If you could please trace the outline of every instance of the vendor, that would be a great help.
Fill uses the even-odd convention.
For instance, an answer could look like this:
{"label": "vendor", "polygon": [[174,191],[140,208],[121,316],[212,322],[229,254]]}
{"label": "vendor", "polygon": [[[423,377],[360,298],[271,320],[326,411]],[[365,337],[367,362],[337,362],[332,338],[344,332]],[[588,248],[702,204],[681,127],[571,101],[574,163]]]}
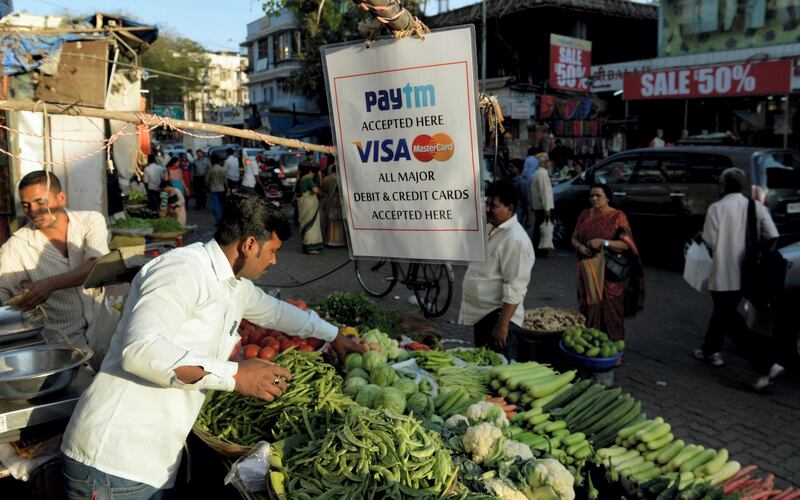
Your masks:
{"label": "vendor", "polygon": [[473,325],[475,347],[488,346],[512,359],[517,357],[517,337],[524,320],[523,302],[527,291],[535,258],[531,241],[515,214],[515,207],[518,202],[516,189],[510,181],[503,180],[492,183],[486,190],[486,210],[489,227],[486,259],[484,263],[470,264],[465,274],[462,289],[462,298],[459,320],[462,324]]}
{"label": "vendor", "polygon": [[91,345],[101,351],[115,329],[119,314],[105,306],[103,288],[85,290],[82,286],[97,258],[108,253],[108,234],[105,218],[99,212],[66,210],[67,198],[56,175],[42,170],[26,174],[19,183],[19,199],[28,223],[15,232],[0,249],[0,299],[4,304],[10,301],[16,307],[25,310],[41,305],[47,317],[46,327],[65,335],[71,343],[82,346]]}
{"label": "vendor", "polygon": [[136,276],[120,323],[103,367],[78,403],[63,440],[65,486],[69,498],[114,498],[116,494],[136,492],[136,498],[160,498],[174,484],[181,459],[181,450],[209,389],[232,391],[270,401],[282,395],[292,374],[275,364],[257,358],[237,363],[228,359],[238,348],[237,328],[243,318],[261,326],[281,330],[292,336],[313,337],[329,341],[340,360],[349,352],[365,352],[366,346],[340,333],[336,327],[320,319],[313,311],[306,312],[268,295],[252,283],[276,262],[276,253],[290,234],[290,226],[282,212],[260,197],[233,195],[229,200],[213,240],[173,250],[147,263]]}

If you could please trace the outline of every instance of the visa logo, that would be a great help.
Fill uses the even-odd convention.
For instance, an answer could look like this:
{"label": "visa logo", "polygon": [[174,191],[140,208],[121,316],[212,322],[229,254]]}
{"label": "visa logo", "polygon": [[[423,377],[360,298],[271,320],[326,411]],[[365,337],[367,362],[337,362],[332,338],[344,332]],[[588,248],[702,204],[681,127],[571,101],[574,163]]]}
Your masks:
{"label": "visa logo", "polygon": [[394,139],[374,140],[366,141],[365,145],[360,141],[354,141],[353,143],[356,147],[362,163],[373,162],[386,162],[403,160],[411,160],[411,155],[405,138],[400,138],[395,145]]}
{"label": "visa logo", "polygon": [[436,105],[435,89],[433,85],[426,85],[412,86],[409,82],[405,87],[392,89],[365,92],[365,99],[366,111],[370,112],[376,107],[380,111],[396,110],[404,108],[416,108],[432,106]]}

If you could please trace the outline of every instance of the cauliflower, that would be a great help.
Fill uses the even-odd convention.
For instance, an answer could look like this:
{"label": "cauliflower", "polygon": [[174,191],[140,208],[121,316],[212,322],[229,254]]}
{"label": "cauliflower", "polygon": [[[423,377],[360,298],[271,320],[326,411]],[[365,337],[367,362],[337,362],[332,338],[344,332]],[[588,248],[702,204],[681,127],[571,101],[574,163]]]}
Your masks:
{"label": "cauliflower", "polygon": [[501,430],[489,423],[483,423],[468,428],[462,440],[463,447],[465,451],[472,454],[472,459],[475,463],[479,464],[485,461],[490,462],[495,461],[498,450],[502,453],[502,446],[499,446],[503,438]]}
{"label": "cauliflower", "polygon": [[554,498],[562,500],[574,500],[575,496],[574,487],[574,479],[571,473],[557,460],[548,458],[549,459],[536,460],[526,463],[526,475],[529,481],[529,485],[533,490],[532,498],[539,499],[547,499]]}
{"label": "cauliflower", "polygon": [[454,429],[466,429],[470,424],[469,420],[465,416],[456,414],[450,417],[443,423],[447,428]]}
{"label": "cauliflower", "polygon": [[535,458],[529,446],[523,443],[511,440],[506,440],[503,444],[503,451],[506,458],[512,460],[518,457],[525,461]]}
{"label": "cauliflower", "polygon": [[502,408],[497,404],[486,402],[478,402],[468,407],[467,412],[467,416],[473,424],[484,422],[489,422],[500,428],[508,426],[509,424],[508,420]]}
{"label": "cauliflower", "polygon": [[526,495],[512,486],[509,482],[496,478],[491,478],[485,481],[486,490],[504,500],[527,500]]}

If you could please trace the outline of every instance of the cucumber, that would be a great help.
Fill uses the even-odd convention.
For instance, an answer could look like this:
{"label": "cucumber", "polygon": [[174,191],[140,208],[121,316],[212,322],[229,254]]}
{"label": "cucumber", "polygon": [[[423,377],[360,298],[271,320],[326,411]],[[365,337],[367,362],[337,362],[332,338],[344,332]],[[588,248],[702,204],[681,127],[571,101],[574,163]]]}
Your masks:
{"label": "cucumber", "polygon": [[654,463],[650,461],[645,460],[640,463],[630,467],[626,467],[623,474],[629,477],[638,473],[646,471],[650,469],[657,468],[657,467]]}
{"label": "cucumber", "polygon": [[593,397],[598,393],[604,390],[604,386],[600,384],[592,384],[578,396],[565,406],[560,408],[556,408],[552,413],[556,415],[562,415],[570,412],[577,407],[584,404],[586,400]]}
{"label": "cucumber", "polygon": [[580,443],[584,441],[586,437],[584,433],[580,432],[576,432],[571,434],[561,439],[565,445],[570,446]]}
{"label": "cucumber", "polygon": [[628,449],[620,446],[613,446],[615,447],[605,448],[599,449],[596,454],[596,457],[601,460],[626,453],[629,451]]}
{"label": "cucumber", "polygon": [[740,462],[734,461],[729,461],[715,474],[711,476],[706,477],[705,479],[710,482],[712,486],[716,486],[728,480],[740,470],[741,466]]}
{"label": "cucumber", "polygon": [[[574,384],[555,398],[543,405],[543,410],[548,410],[559,407],[571,401],[585,391],[592,383],[590,379],[584,379]],[[538,401],[534,404],[537,405]]]}
{"label": "cucumber", "polygon": [[641,434],[637,433],[637,435],[643,442],[648,443],[658,440],[663,437],[670,433],[671,428],[670,424],[666,423],[662,423],[654,428],[649,429],[648,431]]}
{"label": "cucumber", "polygon": [[644,462],[644,457],[640,455],[621,463],[614,467],[616,471],[621,473],[627,469],[634,466],[638,465]]}
{"label": "cucumber", "polygon": [[618,437],[625,439],[634,434],[640,430],[645,428],[652,424],[653,420],[646,420],[640,423],[621,429],[618,433]]}
{"label": "cucumber", "polygon": [[572,381],[575,377],[577,373],[576,369],[571,371],[565,372],[543,383],[538,384],[535,386],[527,388],[527,393],[536,398],[546,397]]}
{"label": "cucumber", "polygon": [[586,433],[591,435],[604,429],[613,422],[617,422],[621,417],[625,416],[628,412],[632,410],[635,405],[635,401],[627,394],[622,398],[620,399],[618,404],[611,409],[604,415],[601,414],[597,420],[593,423],[587,423]]}
{"label": "cucumber", "polygon": [[537,414],[533,416],[528,419],[528,424],[533,427],[537,426],[542,423],[547,421],[550,416],[548,413],[540,413],[542,414]]}
{"label": "cucumber", "polygon": [[650,425],[646,426],[645,428],[641,429],[634,434],[637,440],[641,440],[643,436],[648,434],[648,433],[652,432],[661,427],[664,422],[663,418],[659,417],[651,421]]}
{"label": "cucumber", "polygon": [[680,469],[681,472],[693,472],[697,476],[695,470],[706,464],[715,457],[716,451],[711,449],[707,449],[681,464]]}
{"label": "cucumber", "polygon": [[611,413],[614,413],[617,408],[626,404],[626,400],[620,397],[621,389],[615,389],[608,392],[604,397],[597,401],[591,406],[587,412],[574,423],[575,430],[588,430],[589,427],[601,421],[607,421],[606,417]]}
{"label": "cucumber", "polygon": [[668,463],[671,460],[684,448],[685,444],[683,440],[674,441],[668,446],[665,449],[661,450],[656,460],[659,464],[664,465]]}
{"label": "cucumber", "polygon": [[570,435],[570,431],[565,428],[561,428],[563,429],[558,429],[550,433],[553,437],[558,437],[562,438],[566,436]]}
{"label": "cucumber", "polygon": [[544,428],[545,432],[551,433],[557,430],[564,429],[567,427],[567,423],[563,420],[559,420],[547,423]]}
{"label": "cucumber", "polygon": [[634,450],[629,450],[625,453],[609,457],[608,462],[613,468],[617,465],[640,455],[638,451]]}
{"label": "cucumber", "polygon": [[659,451],[673,441],[674,437],[673,433],[669,433],[662,437],[652,441],[646,443],[647,449]]}
{"label": "cucumber", "polygon": [[[568,455],[575,456],[576,454],[579,450],[583,450],[584,448],[588,449],[589,448],[589,444],[587,441],[583,441],[568,447],[567,448],[566,450]],[[562,444],[566,444],[563,441],[562,442]]]}
{"label": "cucumber", "polygon": [[646,461],[655,462],[657,457],[661,452],[661,451],[662,450],[658,449],[657,450],[653,450],[649,451],[644,455]]}
{"label": "cucumber", "polygon": [[582,460],[587,458],[591,455],[592,451],[591,447],[587,441],[584,442],[585,446],[579,449],[574,453],[574,457],[578,460]]}
{"label": "cucumber", "polygon": [[729,453],[728,450],[723,448],[708,462],[697,471],[695,473],[701,476],[708,476],[716,474],[728,461],[729,457]]}
{"label": "cucumber", "polygon": [[697,455],[701,453],[705,449],[701,446],[696,445],[692,444],[689,444],[675,457],[666,465],[664,466],[667,471],[671,471],[678,470],[683,463]]}

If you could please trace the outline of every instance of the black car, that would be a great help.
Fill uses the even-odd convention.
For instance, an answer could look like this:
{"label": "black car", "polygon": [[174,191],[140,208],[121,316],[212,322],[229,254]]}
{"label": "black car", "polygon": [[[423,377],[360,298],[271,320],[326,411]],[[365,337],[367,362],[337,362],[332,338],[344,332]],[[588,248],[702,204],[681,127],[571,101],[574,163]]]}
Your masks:
{"label": "black car", "polygon": [[590,184],[604,183],[610,186],[613,194],[612,205],[626,212],[636,238],[678,251],[688,239],[702,229],[708,206],[719,199],[718,180],[723,170],[732,167],[742,168],[751,179],[753,196],[767,205],[781,235],[781,244],[800,240],[800,154],[791,150],[724,146],[683,146],[681,147],[637,149],[616,154],[588,168],[582,175],[554,187],[555,216],[560,223],[562,240],[567,245],[579,213],[589,206],[588,196]]}

